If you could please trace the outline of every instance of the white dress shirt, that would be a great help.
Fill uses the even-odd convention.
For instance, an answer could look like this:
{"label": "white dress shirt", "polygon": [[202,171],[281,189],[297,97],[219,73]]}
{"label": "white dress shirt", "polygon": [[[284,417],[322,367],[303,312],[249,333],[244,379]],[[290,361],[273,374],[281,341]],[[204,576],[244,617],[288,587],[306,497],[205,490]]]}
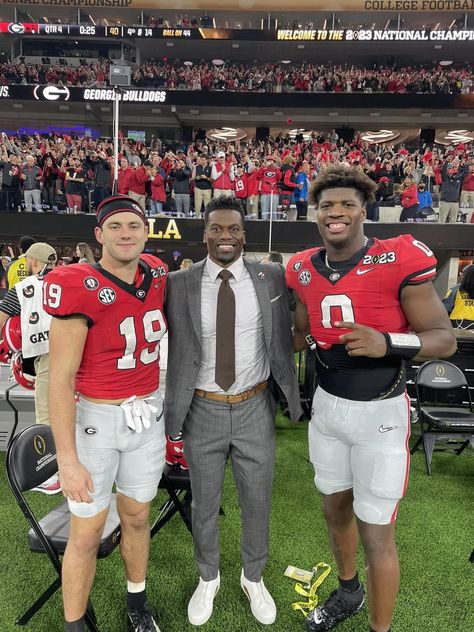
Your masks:
{"label": "white dress shirt", "polygon": [[[230,283],[235,295],[236,312],[235,317],[235,372],[236,380],[226,393],[237,394],[247,390],[268,379],[270,370],[265,344],[262,317],[253,281],[241,257],[226,269],[231,272]],[[217,276],[224,268],[215,263],[208,257],[203,271],[201,299],[202,359],[196,388],[212,392],[224,393],[215,381],[216,339],[216,322],[218,291],[222,280]]]}

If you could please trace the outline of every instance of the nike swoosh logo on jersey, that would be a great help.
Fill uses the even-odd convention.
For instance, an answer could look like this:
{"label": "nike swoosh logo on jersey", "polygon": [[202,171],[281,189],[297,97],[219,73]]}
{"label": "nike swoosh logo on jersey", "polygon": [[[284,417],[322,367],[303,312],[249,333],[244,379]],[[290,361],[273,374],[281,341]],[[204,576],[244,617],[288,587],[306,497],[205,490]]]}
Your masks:
{"label": "nike swoosh logo on jersey", "polygon": [[398,426],[389,426],[385,427],[384,425],[380,425],[379,428],[379,432],[382,433],[388,432],[390,431],[398,428]]}
{"label": "nike swoosh logo on jersey", "polygon": [[358,268],[356,274],[359,275],[363,275],[369,272],[374,270],[375,268],[362,269]]}

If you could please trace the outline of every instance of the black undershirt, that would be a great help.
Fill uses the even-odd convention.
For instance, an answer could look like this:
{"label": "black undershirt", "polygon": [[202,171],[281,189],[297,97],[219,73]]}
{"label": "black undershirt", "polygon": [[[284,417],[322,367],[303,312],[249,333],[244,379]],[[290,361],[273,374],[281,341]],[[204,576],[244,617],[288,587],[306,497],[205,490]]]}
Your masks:
{"label": "black undershirt", "polygon": [[[336,396],[357,401],[366,401],[391,398],[401,395],[405,390],[406,383],[404,362],[399,358],[392,356],[385,356],[381,358],[371,358],[363,356],[349,356],[344,345],[340,344],[325,350],[318,346],[316,371],[319,379],[319,385],[327,392]],[[326,252],[323,248],[313,255],[311,259],[316,270],[331,281],[335,285],[338,279],[329,278],[337,271],[340,279],[358,265],[374,242],[370,240],[366,245],[347,260],[334,262],[329,260],[330,269],[326,266],[325,261]]]}
{"label": "black undershirt", "polygon": [[403,361],[399,358],[392,356],[387,356],[380,358],[371,358],[363,356],[349,356],[344,345],[333,345],[328,351],[317,347],[317,363],[316,368],[320,386],[327,392],[336,396],[357,401],[366,401],[390,398],[403,394],[405,387],[405,369]]}

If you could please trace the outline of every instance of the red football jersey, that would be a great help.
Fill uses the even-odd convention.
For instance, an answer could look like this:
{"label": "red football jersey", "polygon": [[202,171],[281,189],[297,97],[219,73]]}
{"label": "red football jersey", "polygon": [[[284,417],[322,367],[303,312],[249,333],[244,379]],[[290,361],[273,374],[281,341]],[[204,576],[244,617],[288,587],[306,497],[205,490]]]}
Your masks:
{"label": "red football jersey", "polygon": [[77,315],[86,318],[89,328],[81,363],[76,378],[76,388],[79,393],[93,398],[110,399],[128,398],[133,395],[141,396],[152,392],[159,387],[159,342],[167,328],[163,308],[167,271],[166,265],[158,258],[151,255],[141,254],[139,268],[141,279],[137,285],[129,285],[102,268],[86,264],[76,264],[54,269],[47,276],[43,288],[43,299],[45,310],[54,317],[66,317]]}
{"label": "red football jersey", "polygon": [[274,165],[264,166],[259,169],[257,173],[257,177],[260,181],[260,194],[268,194],[272,193],[278,196],[279,192],[278,182],[279,183],[281,179],[281,172],[279,168]]}
{"label": "red football jersey", "polygon": [[248,197],[247,186],[248,179],[248,175],[249,174],[245,173],[240,176],[236,176],[234,180],[234,185],[235,197],[239,199],[244,199]]}
{"label": "red football jersey", "polygon": [[311,334],[324,349],[334,344],[341,344],[339,339],[341,335],[348,333],[348,329],[334,328],[334,321],[354,322],[371,327],[381,332],[408,332],[409,326],[400,304],[400,293],[405,285],[421,284],[436,277],[436,260],[430,249],[410,235],[403,235],[395,238],[384,240],[373,239],[361,252],[360,259],[337,271],[326,267],[324,258],[325,252],[322,248],[314,248],[295,254],[289,261],[287,267],[287,284],[307,307]]}

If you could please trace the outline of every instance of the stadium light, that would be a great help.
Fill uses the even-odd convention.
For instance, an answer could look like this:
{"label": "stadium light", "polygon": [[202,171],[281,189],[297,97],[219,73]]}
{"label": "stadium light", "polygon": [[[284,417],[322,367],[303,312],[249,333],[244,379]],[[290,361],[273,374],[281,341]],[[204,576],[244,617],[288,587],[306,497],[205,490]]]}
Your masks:
{"label": "stadium light", "polygon": [[393,141],[400,136],[400,132],[396,130],[379,129],[379,130],[367,131],[361,134],[362,140],[375,144],[385,143],[391,141]]}

